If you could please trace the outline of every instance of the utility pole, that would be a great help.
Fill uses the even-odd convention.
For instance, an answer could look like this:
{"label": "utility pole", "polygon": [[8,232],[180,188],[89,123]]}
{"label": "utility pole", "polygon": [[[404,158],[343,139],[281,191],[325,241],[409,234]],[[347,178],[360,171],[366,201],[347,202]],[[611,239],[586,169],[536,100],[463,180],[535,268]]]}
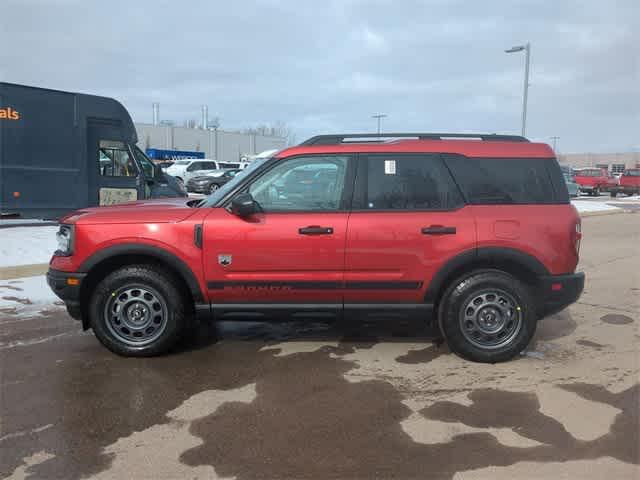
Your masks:
{"label": "utility pole", "polygon": [[523,51],[525,52],[525,60],[524,83],[523,101],[522,116],[522,136],[525,136],[526,132],[527,105],[528,101],[529,74],[530,62],[530,52],[531,48],[530,43],[526,43],[525,45],[515,46],[505,51],[505,53],[513,53]]}
{"label": "utility pole", "polygon": [[371,117],[377,119],[377,134],[380,135],[381,131],[381,119],[387,117],[387,115],[385,114],[376,114]]}
{"label": "utility pole", "polygon": [[556,154],[557,152],[556,148],[557,146],[557,140],[561,137],[557,136],[552,136],[550,137],[553,142],[553,149]]}

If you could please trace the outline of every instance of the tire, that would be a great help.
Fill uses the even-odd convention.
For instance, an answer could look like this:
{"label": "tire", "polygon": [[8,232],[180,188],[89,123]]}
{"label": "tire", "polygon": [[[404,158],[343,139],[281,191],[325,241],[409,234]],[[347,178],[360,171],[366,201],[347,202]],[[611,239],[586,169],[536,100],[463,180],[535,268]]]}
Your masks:
{"label": "tire", "polygon": [[133,357],[142,357],[158,355],[166,352],[177,343],[186,327],[187,319],[187,301],[176,281],[168,272],[148,265],[133,265],[116,270],[105,277],[96,287],[91,296],[89,315],[90,323],[96,337],[106,348],[119,355]]}
{"label": "tire", "polygon": [[210,194],[215,192],[215,191],[219,189],[219,185],[215,183],[212,183],[209,188],[209,192]]}
{"label": "tire", "polygon": [[614,198],[617,197],[617,192],[615,191],[611,191],[610,193],[610,197]]}
{"label": "tire", "polygon": [[537,322],[535,306],[528,288],[516,278],[504,272],[496,270],[481,270],[469,274],[456,280],[445,293],[440,304],[438,316],[441,331],[451,350],[461,357],[474,362],[491,363],[503,362],[513,358],[526,348],[535,333]]}
{"label": "tire", "polygon": [[599,187],[598,187],[594,189],[593,194],[594,196],[599,197],[600,195],[600,191]]}

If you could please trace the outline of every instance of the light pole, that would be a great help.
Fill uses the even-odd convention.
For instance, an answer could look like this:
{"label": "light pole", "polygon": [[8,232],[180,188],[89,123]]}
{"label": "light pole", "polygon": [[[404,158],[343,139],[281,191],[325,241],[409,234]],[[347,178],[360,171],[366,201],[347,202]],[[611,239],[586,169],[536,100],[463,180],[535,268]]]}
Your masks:
{"label": "light pole", "polygon": [[385,114],[376,114],[371,117],[377,119],[377,134],[380,135],[381,131],[381,119],[387,117],[387,115]]}
{"label": "light pole", "polygon": [[528,97],[529,76],[530,56],[530,43],[526,43],[525,45],[516,46],[504,51],[507,53],[514,53],[522,51],[525,51],[525,61],[524,84],[523,100],[522,119],[522,136],[525,136],[526,130],[527,101]]}
{"label": "light pole", "polygon": [[556,147],[557,145],[557,140],[561,137],[557,136],[552,136],[550,137],[553,142],[553,151],[557,153]]}

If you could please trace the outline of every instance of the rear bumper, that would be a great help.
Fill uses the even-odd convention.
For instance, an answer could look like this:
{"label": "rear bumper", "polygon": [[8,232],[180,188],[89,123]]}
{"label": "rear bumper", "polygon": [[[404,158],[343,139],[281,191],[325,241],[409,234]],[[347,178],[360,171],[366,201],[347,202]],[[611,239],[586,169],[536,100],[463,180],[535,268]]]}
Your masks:
{"label": "rear bumper", "polygon": [[548,315],[559,312],[571,304],[577,301],[581,295],[584,288],[585,274],[582,272],[571,274],[540,277],[540,289],[539,291],[541,304],[540,315],[541,318]]}
{"label": "rear bumper", "polygon": [[82,283],[87,274],[82,273],[66,272],[49,268],[46,276],[48,285],[51,289],[65,304],[70,315],[76,319],[81,319],[80,306],[80,292]]}

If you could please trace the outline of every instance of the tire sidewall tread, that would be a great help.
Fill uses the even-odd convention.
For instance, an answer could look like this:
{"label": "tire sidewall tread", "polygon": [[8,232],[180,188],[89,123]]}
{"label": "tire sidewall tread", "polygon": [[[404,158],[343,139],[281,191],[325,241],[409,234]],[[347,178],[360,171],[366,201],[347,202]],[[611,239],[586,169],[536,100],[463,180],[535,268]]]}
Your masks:
{"label": "tire sidewall tread", "polygon": [[[441,332],[453,352],[468,360],[485,363],[496,363],[506,361],[515,357],[527,347],[535,333],[537,322],[535,307],[529,288],[522,282],[515,277],[503,271],[487,269],[472,272],[459,278],[451,284],[443,296],[438,309],[438,320]],[[479,290],[492,287],[501,289],[513,296],[521,308],[522,322],[521,329],[517,336],[506,346],[490,350],[477,347],[469,342],[462,333],[459,327],[459,313],[461,308],[472,295]]]}
{"label": "tire sidewall tread", "polygon": [[[89,311],[90,324],[98,340],[107,348],[118,355],[136,357],[154,356],[167,352],[178,342],[185,328],[186,320],[186,300],[170,273],[159,268],[147,265],[133,265],[118,269],[108,275],[98,283],[91,296]],[[138,347],[124,344],[115,338],[106,325],[104,317],[104,308],[112,292],[128,283],[135,283],[150,286],[163,296],[167,305],[168,315],[167,324],[165,330],[160,337],[150,344]]]}

